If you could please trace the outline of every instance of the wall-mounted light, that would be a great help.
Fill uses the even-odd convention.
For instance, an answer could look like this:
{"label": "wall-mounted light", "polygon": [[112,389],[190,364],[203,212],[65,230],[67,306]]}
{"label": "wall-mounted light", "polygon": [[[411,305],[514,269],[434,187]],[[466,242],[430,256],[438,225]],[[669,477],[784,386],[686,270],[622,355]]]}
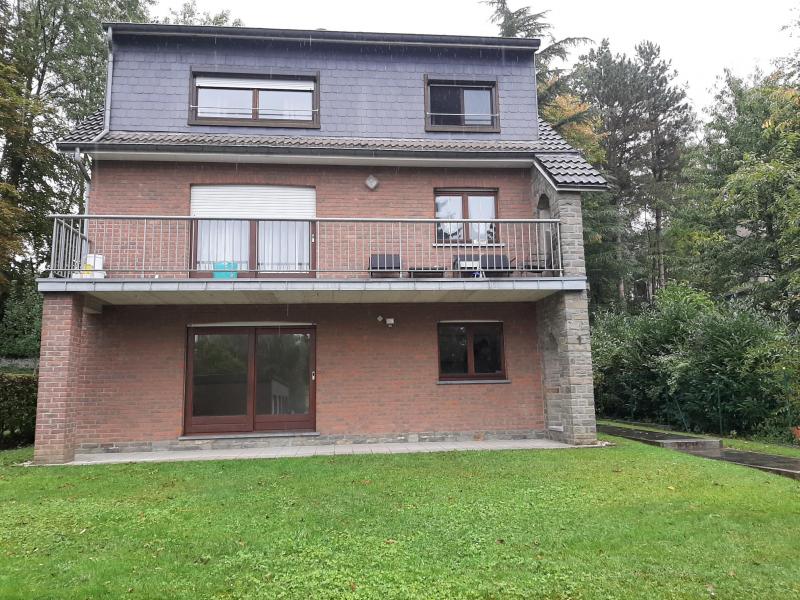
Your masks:
{"label": "wall-mounted light", "polygon": [[392,328],[395,324],[395,319],[390,317],[385,318],[381,315],[377,315],[377,321],[380,323],[385,323],[386,327]]}
{"label": "wall-mounted light", "polygon": [[373,175],[371,174],[366,178],[365,183],[366,186],[369,190],[373,191],[378,188],[380,181]]}

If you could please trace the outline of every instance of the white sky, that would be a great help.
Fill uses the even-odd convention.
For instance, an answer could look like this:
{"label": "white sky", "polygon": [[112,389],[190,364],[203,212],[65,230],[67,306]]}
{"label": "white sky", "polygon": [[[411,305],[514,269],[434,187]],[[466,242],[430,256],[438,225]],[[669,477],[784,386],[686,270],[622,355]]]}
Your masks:
{"label": "white sky", "polygon": [[[756,3],[739,0],[674,0],[656,3],[651,0],[571,0],[532,2],[509,0],[509,6],[515,9],[527,4],[535,11],[550,9],[549,19],[557,37],[586,36],[598,42],[606,36],[611,40],[612,50],[631,53],[636,42],[648,39],[660,44],[663,56],[672,60],[682,82],[687,83],[690,96],[699,112],[713,101],[712,89],[718,76],[727,68],[742,76],[752,73],[757,66],[767,70],[775,58],[787,55],[800,44],[800,37],[793,37],[780,29],[797,15],[798,0],[762,0]],[[478,35],[496,35],[497,27],[488,21],[492,9],[476,0],[305,0],[278,2],[267,0],[198,0],[198,8],[214,12],[224,8],[243,20],[246,26],[309,29],[323,28],[333,30]],[[163,16],[170,7],[179,5],[183,0],[160,0],[157,12]]]}

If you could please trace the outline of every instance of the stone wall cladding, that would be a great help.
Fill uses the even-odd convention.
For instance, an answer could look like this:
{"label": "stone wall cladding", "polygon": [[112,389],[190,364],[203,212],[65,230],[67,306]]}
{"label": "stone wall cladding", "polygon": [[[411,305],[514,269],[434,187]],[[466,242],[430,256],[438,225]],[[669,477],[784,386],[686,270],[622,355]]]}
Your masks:
{"label": "stone wall cladding", "polygon": [[385,443],[450,442],[496,440],[540,439],[546,438],[546,431],[539,429],[529,430],[488,431],[484,430],[456,432],[415,432],[369,435],[273,435],[205,438],[199,437],[151,442],[125,442],[100,444],[94,443],[81,444],[77,452],[88,454],[132,452],[146,452],[170,450],[208,450],[296,446],[311,446],[331,444],[342,445]]}
{"label": "stone wall cladding", "polygon": [[[317,431],[330,440],[384,439],[415,433],[422,439],[453,439],[450,432],[463,432],[469,438],[494,432],[507,435],[544,431],[544,410],[542,400],[540,360],[536,337],[536,305],[511,303],[465,304],[343,305],[278,305],[105,307],[101,314],[84,315],[78,343],[71,355],[79,361],[79,380],[68,390],[43,388],[39,410],[45,411],[56,402],[65,402],[73,412],[64,418],[71,423],[69,446],[85,450],[137,446],[143,449],[157,442],[176,442],[183,432],[185,359],[187,326],[223,322],[285,322],[317,324]],[[438,381],[437,322],[452,319],[503,321],[508,382],[441,386]],[[63,352],[67,340],[53,321],[57,315],[48,307],[45,321],[49,334],[44,337],[42,358],[45,368],[55,367],[55,351]],[[48,422],[42,421],[37,444],[42,452],[51,434]],[[397,325],[391,330],[377,321],[378,315],[395,317]],[[47,295],[46,304],[53,307],[64,298]]]}
{"label": "stone wall cladding", "polygon": [[[587,295],[583,292],[565,292],[547,297],[537,303],[537,319],[540,351],[542,360],[546,421],[549,436],[560,441],[575,444],[588,444],[596,441],[596,431],[592,371],[590,334]],[[585,265],[580,193],[573,192],[558,192],[542,177],[533,176],[532,181],[532,200],[537,203],[543,194],[548,197],[552,217],[560,219],[562,262],[565,276],[585,276]]]}
{"label": "stone wall cladding", "polygon": [[[428,48],[384,48],[318,44],[313,46],[274,42],[168,38],[138,39],[115,35],[111,130],[188,132],[279,133],[310,135],[416,138],[469,137],[486,139],[537,140],[537,110],[533,55],[529,52]],[[321,129],[287,129],[188,125],[190,69],[203,66],[234,71],[238,68],[288,74],[320,73]],[[423,78],[425,74],[441,78],[498,81],[501,127],[501,134],[430,133],[425,131]]]}

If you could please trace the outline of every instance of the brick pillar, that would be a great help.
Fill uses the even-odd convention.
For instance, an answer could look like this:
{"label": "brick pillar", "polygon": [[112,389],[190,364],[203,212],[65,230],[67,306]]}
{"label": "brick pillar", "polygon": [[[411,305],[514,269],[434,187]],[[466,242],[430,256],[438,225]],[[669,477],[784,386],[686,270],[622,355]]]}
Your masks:
{"label": "brick pillar", "polygon": [[540,350],[542,358],[545,409],[545,422],[549,438],[572,444],[589,444],[596,441],[596,432],[587,297],[584,291],[559,292],[536,303]]}
{"label": "brick pillar", "polygon": [[76,401],[79,396],[79,379],[78,375],[83,314],[83,298],[76,294],[58,293],[44,295],[37,409],[34,461],[39,464],[70,462],[74,456]]}

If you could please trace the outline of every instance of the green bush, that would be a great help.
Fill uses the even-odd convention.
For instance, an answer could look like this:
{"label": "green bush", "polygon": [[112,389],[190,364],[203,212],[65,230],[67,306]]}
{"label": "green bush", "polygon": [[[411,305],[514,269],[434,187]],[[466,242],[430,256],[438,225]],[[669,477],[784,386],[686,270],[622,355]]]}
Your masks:
{"label": "green bush", "polygon": [[32,443],[34,438],[36,410],[37,387],[38,379],[33,375],[13,375],[0,373],[0,447],[12,447]]}
{"label": "green bush", "polygon": [[25,358],[38,357],[40,344],[42,303],[42,297],[37,290],[35,281],[32,277],[27,279],[20,279],[12,282],[11,290],[4,303],[2,318],[0,322],[0,356]]}
{"label": "green bush", "polygon": [[791,426],[800,424],[800,352],[797,339],[786,324],[777,322],[751,307],[735,303],[714,303],[708,295],[680,285],[671,285],[658,295],[654,305],[635,315],[604,313],[597,316],[593,330],[594,373],[598,411],[604,416],[659,422],[686,430],[726,434],[736,433],[788,440]]}

